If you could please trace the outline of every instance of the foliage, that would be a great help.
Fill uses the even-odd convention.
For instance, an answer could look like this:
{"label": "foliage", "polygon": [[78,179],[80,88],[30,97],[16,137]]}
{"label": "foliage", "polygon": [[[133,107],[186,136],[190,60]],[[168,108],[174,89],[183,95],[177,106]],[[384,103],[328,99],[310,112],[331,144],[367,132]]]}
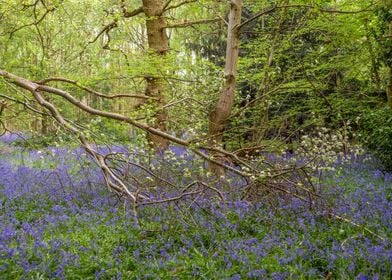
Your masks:
{"label": "foliage", "polygon": [[21,137],[12,143],[14,145],[20,147],[22,147],[34,150],[34,149],[38,149],[50,146],[58,146],[67,144],[68,145],[76,144],[74,138],[69,136],[71,135],[63,134],[59,134],[52,132],[54,133],[48,133],[44,135],[37,135],[26,137]]}
{"label": "foliage", "polygon": [[[288,135],[294,135],[297,130],[306,127],[306,133],[313,134],[313,123],[318,122],[336,129],[349,118],[352,122],[375,103],[384,102],[386,80],[385,69],[388,65],[389,38],[385,37],[390,17],[389,6],[381,1],[371,9],[367,0],[352,0],[335,3],[331,1],[312,1],[312,5],[304,1],[291,1],[288,7],[273,10],[243,27],[241,34],[239,72],[235,110],[224,138],[229,149],[234,150],[275,140],[285,141]],[[165,80],[165,96],[169,118],[168,128],[172,134],[179,136],[192,134],[203,138],[208,130],[208,116],[216,101],[223,79],[222,67],[224,58],[226,29],[224,21],[168,30],[170,41],[170,52],[165,58],[148,54],[143,15],[130,19],[122,17],[122,7],[111,1],[86,1],[77,5],[71,0],[54,2],[46,6],[39,2],[35,5],[10,1],[1,7],[0,42],[1,67],[35,80],[55,76],[65,77],[77,81],[79,85],[107,94],[125,93],[140,94],[146,89],[145,76],[157,76]],[[138,99],[103,100],[87,94],[73,85],[60,85],[82,101],[96,108],[117,112],[148,122],[156,113],[156,109],[146,103],[141,107]],[[218,18],[227,19],[227,7],[219,1],[205,1],[192,2],[167,12],[167,23],[185,23],[199,19]],[[94,134],[126,142],[129,133],[114,122],[96,119],[75,109],[59,98],[50,98],[67,118],[75,120],[82,125],[98,124],[93,129]],[[40,125],[33,124],[21,105],[17,115],[11,115],[10,110],[6,110],[7,125],[16,130],[40,131]],[[269,1],[245,2],[242,16],[245,21],[261,11],[270,8],[273,2]],[[26,103],[25,97],[2,82],[0,88],[3,93]],[[112,21],[116,19],[116,27],[96,37]],[[139,1],[127,1],[127,10],[138,8]],[[334,9],[345,11],[363,11],[356,13],[336,13],[329,11]],[[33,17],[39,18],[46,15],[38,24],[34,24]],[[33,100],[28,99],[28,105],[37,106]],[[296,122],[301,116],[305,116],[305,122]],[[14,122],[16,117],[27,121]],[[294,137],[291,141],[297,142],[300,137]],[[171,1],[174,6],[181,1]]]}
{"label": "foliage", "polygon": [[361,128],[361,139],[366,147],[379,158],[384,165],[387,170],[392,170],[392,116],[391,112],[389,108],[380,108],[382,109],[368,111],[366,114],[364,114],[360,122]]}

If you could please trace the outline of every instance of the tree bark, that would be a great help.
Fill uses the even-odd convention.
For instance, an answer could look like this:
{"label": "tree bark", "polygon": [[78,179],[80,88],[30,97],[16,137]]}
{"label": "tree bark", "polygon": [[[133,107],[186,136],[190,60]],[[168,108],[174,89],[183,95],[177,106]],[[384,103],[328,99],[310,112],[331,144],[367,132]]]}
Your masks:
{"label": "tree bark", "polygon": [[[210,145],[219,148],[221,148],[223,144],[223,134],[225,130],[232,111],[233,104],[236,85],[237,69],[239,50],[239,27],[241,23],[242,0],[232,0],[230,4],[230,10],[228,28],[225,69],[225,83],[220,93],[219,99],[214,110],[210,113],[209,122],[209,133]],[[209,168],[215,175],[223,175],[224,171],[221,165],[210,163]],[[217,154],[211,155],[219,162],[223,162],[224,160],[221,155]]]}
{"label": "tree bark", "polygon": [[[146,23],[149,50],[155,55],[163,57],[167,54],[169,47],[169,40],[166,31],[165,32],[166,22],[162,14],[166,2],[162,0],[143,0],[143,10],[147,18]],[[153,119],[149,125],[164,132],[167,132],[167,119],[168,115],[166,110],[162,108],[165,106],[164,89],[164,82],[162,78],[152,77],[146,77],[146,81],[147,85],[145,91],[146,95],[154,98],[153,104],[155,105],[156,113]],[[167,139],[148,133],[147,138],[154,149],[158,151],[166,149],[170,143]]]}

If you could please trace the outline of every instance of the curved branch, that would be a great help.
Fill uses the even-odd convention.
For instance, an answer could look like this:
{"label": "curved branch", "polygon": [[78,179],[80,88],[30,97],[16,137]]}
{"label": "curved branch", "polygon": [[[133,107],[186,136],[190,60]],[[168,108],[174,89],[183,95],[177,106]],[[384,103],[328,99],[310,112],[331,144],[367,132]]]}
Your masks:
{"label": "curved branch", "polygon": [[[49,115],[34,108],[25,102],[21,101],[6,95],[0,94],[0,97],[2,97],[13,102],[23,105],[26,108],[33,112],[38,114],[43,115],[49,116]],[[0,116],[1,114],[3,110],[0,110]],[[1,101],[0,104],[2,104]],[[2,107],[1,109],[3,109]]]}
{"label": "curved branch", "polygon": [[182,6],[190,3],[194,3],[198,1],[199,0],[186,0],[177,4],[173,5],[170,5],[170,4],[172,0],[168,0],[168,1],[165,5],[163,9],[163,13],[164,12],[181,7]]}
{"label": "curved branch", "polygon": [[186,20],[182,22],[174,23],[166,25],[164,28],[184,28],[189,27],[195,25],[205,24],[210,23],[222,21],[222,19],[220,18],[215,18],[213,19],[205,19],[192,21],[188,21]]}
{"label": "curved branch", "polygon": [[127,18],[133,17],[140,14],[141,13],[143,13],[143,7],[140,7],[130,12],[129,11],[128,12],[126,8],[124,9],[123,10],[124,17]]}
{"label": "curved branch", "polygon": [[87,42],[87,45],[95,43],[98,39],[103,33],[107,33],[109,32],[116,27],[117,27],[117,23],[118,21],[117,19],[112,22],[108,24],[98,33],[94,39]]}
{"label": "curved branch", "polygon": [[21,26],[16,28],[10,32],[10,37],[12,37],[14,33],[15,33],[20,30],[27,27],[35,25],[35,26],[42,22],[48,14],[56,9],[56,7],[52,7],[54,8],[47,9],[43,15],[37,20],[31,23],[25,24]]}
{"label": "curved branch", "polygon": [[128,94],[120,94],[110,95],[104,94],[90,88],[86,87],[82,85],[77,81],[68,79],[67,78],[57,77],[51,77],[36,82],[37,84],[44,85],[50,82],[63,82],[71,84],[87,92],[103,98],[110,99],[121,98],[126,97],[130,98],[147,99],[156,99],[156,98],[144,95]]}

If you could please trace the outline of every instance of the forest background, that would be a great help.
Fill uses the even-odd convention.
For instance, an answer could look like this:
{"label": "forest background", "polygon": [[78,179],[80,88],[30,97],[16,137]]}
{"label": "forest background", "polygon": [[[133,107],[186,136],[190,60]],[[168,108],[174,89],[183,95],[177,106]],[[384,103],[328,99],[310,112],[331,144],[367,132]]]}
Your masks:
{"label": "forest background", "polygon": [[[349,1],[247,1],[231,4],[233,17],[235,5],[241,4],[240,16],[229,18],[230,2],[221,1],[143,1],[141,7],[138,1],[104,1],[99,4],[92,1],[79,2],[67,1],[5,1],[1,8],[1,69],[45,85],[49,83],[68,91],[82,103],[99,110],[118,113],[181,139],[192,138],[192,143],[206,142],[210,146],[225,146],[228,151],[235,153],[282,149],[293,150],[304,134],[314,134],[319,127],[335,130],[350,126],[352,140],[364,143],[381,157],[386,165],[390,165],[390,115],[387,104],[391,107],[391,15],[389,2]],[[46,109],[41,109],[32,96],[23,94],[2,80],[2,123],[6,128],[16,131],[31,131],[41,136],[43,141],[58,141],[60,130]],[[166,149],[170,140],[144,132],[101,116],[94,116],[57,96],[43,92],[43,96],[55,105],[64,117],[100,134],[96,141],[151,141],[156,149]],[[40,110],[23,110],[31,108]]]}

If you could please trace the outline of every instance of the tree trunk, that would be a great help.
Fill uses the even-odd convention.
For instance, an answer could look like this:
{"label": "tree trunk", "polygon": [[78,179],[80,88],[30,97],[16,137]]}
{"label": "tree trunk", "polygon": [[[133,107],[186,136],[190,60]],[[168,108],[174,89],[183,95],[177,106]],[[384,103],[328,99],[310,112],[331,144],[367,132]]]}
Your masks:
{"label": "tree trunk", "polygon": [[[222,148],[223,138],[223,134],[225,130],[232,111],[236,82],[239,47],[239,30],[238,28],[241,22],[242,0],[232,0],[230,6],[226,54],[225,69],[225,83],[220,93],[219,100],[214,110],[210,113],[209,122],[209,127],[210,145],[218,148]],[[209,164],[210,171],[217,175],[223,175],[224,169],[218,164]],[[219,164],[225,162],[221,155],[216,153],[212,155]]]}
{"label": "tree trunk", "polygon": [[[256,98],[261,98],[260,101],[255,102],[253,106],[257,107],[256,108],[256,114],[254,118],[252,142],[250,146],[259,146],[264,138],[265,139],[267,133],[269,129],[270,116],[269,115],[270,99],[270,95],[271,83],[272,81],[269,73],[273,62],[277,46],[278,46],[281,39],[281,30],[287,17],[287,8],[283,8],[280,14],[279,19],[277,23],[271,36],[270,43],[270,47],[266,53],[267,60],[262,72],[263,78],[259,87]],[[290,2],[286,0],[281,4],[288,5]]]}
{"label": "tree trunk", "polygon": [[379,68],[377,62],[377,57],[374,51],[374,50],[370,36],[371,32],[368,21],[366,20],[365,19],[366,39],[366,46],[367,46],[370,57],[371,67],[371,73],[373,82],[376,86],[376,90],[379,91],[380,89],[381,78],[379,72]]}
{"label": "tree trunk", "polygon": [[262,97],[261,102],[256,102],[258,103],[254,104],[262,108],[256,110],[256,115],[254,119],[253,129],[252,142],[251,146],[258,146],[265,137],[268,130],[269,120],[269,102],[270,97],[268,92],[270,89],[270,77],[269,72],[274,58],[275,46],[277,39],[278,35],[275,35],[272,41],[270,49],[267,53],[268,61],[264,66],[263,73],[264,77],[260,86],[257,93],[258,97]]}
{"label": "tree trunk", "polygon": [[[389,79],[387,89],[387,100],[389,108],[392,109],[392,66],[389,62]],[[389,24],[389,32],[388,36],[392,36],[392,21],[390,21]]]}
{"label": "tree trunk", "polygon": [[[149,50],[155,55],[164,57],[167,53],[169,48],[168,41],[168,37],[165,30],[166,22],[162,15],[164,6],[167,1],[159,0],[143,0],[143,10],[147,18],[146,23]],[[153,119],[149,125],[166,133],[167,129],[166,125],[167,119],[167,111],[163,108],[165,103],[164,96],[164,82],[162,78],[152,77],[146,77],[146,81],[147,85],[145,90],[145,94],[152,97],[156,100],[153,104],[155,105],[156,113]],[[167,148],[169,144],[168,140],[158,136],[150,134],[148,134],[147,137],[152,146],[156,150],[163,150]]]}
{"label": "tree trunk", "polygon": [[389,70],[389,79],[387,89],[387,100],[389,108],[392,109],[392,68],[390,65]]}
{"label": "tree trunk", "polygon": [[41,123],[41,134],[43,135],[47,135],[49,131],[49,124],[48,117],[46,116],[42,116]]}

